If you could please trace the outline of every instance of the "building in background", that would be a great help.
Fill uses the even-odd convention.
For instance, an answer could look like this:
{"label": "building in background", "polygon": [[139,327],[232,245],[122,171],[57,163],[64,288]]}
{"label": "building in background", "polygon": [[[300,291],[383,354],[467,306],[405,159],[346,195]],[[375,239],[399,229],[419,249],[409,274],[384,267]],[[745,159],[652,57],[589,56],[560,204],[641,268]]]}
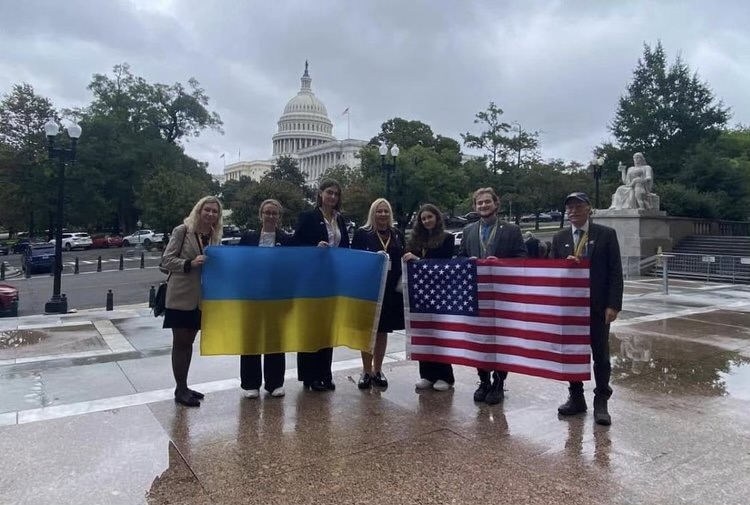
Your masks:
{"label": "building in background", "polygon": [[314,94],[311,87],[312,80],[309,74],[308,63],[305,61],[305,69],[301,79],[301,89],[286,105],[282,114],[277,123],[279,129],[272,137],[272,156],[271,160],[239,161],[225,166],[224,170],[225,180],[238,180],[242,175],[258,180],[272,168],[276,159],[283,156],[288,156],[298,160],[300,169],[305,176],[308,184],[315,185],[326,170],[337,165],[346,165],[353,168],[360,168],[359,151],[368,141],[355,139],[338,140],[333,134],[333,124],[328,115],[325,105]]}

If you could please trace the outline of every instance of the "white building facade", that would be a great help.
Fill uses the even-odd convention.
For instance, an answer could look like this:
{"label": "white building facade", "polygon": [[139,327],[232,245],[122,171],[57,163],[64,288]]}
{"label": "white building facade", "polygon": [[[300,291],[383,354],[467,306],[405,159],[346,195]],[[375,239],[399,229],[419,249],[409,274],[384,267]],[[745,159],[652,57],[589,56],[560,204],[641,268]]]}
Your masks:
{"label": "white building facade", "polygon": [[278,129],[272,138],[272,160],[240,161],[226,166],[224,171],[226,180],[236,180],[245,175],[257,180],[270,170],[278,157],[287,156],[297,159],[301,170],[309,184],[315,185],[325,171],[338,165],[346,165],[353,168],[359,168],[361,164],[358,155],[359,151],[368,141],[353,139],[337,140],[333,133],[333,125],[328,116],[326,107],[315,95],[312,91],[307,61],[299,92],[287,103],[281,116],[277,123]]}

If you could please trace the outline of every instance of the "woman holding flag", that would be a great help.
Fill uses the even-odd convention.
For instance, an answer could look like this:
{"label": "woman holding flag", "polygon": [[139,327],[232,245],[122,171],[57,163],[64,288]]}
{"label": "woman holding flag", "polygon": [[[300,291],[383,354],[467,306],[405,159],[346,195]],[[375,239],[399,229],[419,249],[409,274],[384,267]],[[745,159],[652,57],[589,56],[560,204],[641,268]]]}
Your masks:
{"label": "woman holding flag", "polygon": [[403,297],[398,287],[401,277],[401,259],[404,252],[404,238],[401,232],[392,226],[392,209],[390,204],[385,198],[378,198],[371,205],[367,221],[363,227],[355,231],[352,241],[352,248],[382,253],[388,255],[388,270],[373,354],[362,352],[363,371],[358,382],[359,389],[368,389],[373,385],[383,388],[388,387],[388,382],[381,370],[387,344],[387,336],[389,332],[405,329]]}
{"label": "woman holding flag", "polygon": [[[349,247],[349,238],[344,220],[340,213],[341,193],[341,186],[336,180],[328,179],[321,182],[315,208],[301,213],[298,218],[294,236],[294,243],[299,246],[336,247]],[[297,353],[298,365],[298,380],[303,382],[305,388],[310,388],[315,391],[331,391],[336,389],[332,377],[332,366],[333,348],[327,347],[313,352],[301,352]]]}
{"label": "woman holding flag", "polygon": [[[272,397],[283,397],[285,393],[284,387],[285,353],[263,354],[263,364],[261,368],[261,355],[242,355],[240,359],[240,366],[241,386],[244,396],[251,399],[258,398],[260,394],[260,387],[265,376],[265,383],[264,387]],[[259,217],[262,225],[260,231],[249,233],[243,236],[238,245],[265,247],[289,246],[292,242],[292,236],[279,229],[278,225],[281,219],[283,208],[279,201],[272,199],[267,199],[262,202],[259,208]]]}
{"label": "woman holding flag", "polygon": [[[453,257],[455,242],[453,234],[445,232],[442,214],[437,207],[431,204],[425,204],[419,209],[416,221],[403,258],[404,262],[422,259],[449,259]],[[447,391],[455,382],[453,370],[450,363],[419,361],[420,380],[416,384],[416,388],[422,390],[431,388],[440,391]]]}
{"label": "woman holding flag", "polygon": [[173,334],[172,357],[172,368],[176,384],[175,395],[175,402],[184,406],[198,407],[204,395],[188,388],[187,381],[193,346],[197,333],[201,327],[201,268],[206,260],[204,249],[210,245],[217,245],[221,243],[222,228],[222,207],[220,201],[215,196],[208,196],[199,200],[183,223],[174,228],[160,264],[169,271],[166,294],[164,328],[171,328]]}

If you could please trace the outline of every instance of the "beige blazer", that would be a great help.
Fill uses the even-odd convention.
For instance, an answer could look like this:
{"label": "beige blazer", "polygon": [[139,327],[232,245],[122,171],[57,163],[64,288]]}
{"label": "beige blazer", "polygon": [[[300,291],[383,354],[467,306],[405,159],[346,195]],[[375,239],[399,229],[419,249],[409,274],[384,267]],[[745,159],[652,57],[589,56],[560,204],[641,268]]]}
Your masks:
{"label": "beige blazer", "polygon": [[[195,233],[187,233],[187,227],[183,224],[174,228],[160,264],[171,272],[168,282],[165,305],[167,309],[188,310],[199,308],[201,295],[201,267],[193,267],[189,273],[184,273],[185,264],[193,259],[201,253],[200,245]],[[182,251],[179,250],[182,243]]]}

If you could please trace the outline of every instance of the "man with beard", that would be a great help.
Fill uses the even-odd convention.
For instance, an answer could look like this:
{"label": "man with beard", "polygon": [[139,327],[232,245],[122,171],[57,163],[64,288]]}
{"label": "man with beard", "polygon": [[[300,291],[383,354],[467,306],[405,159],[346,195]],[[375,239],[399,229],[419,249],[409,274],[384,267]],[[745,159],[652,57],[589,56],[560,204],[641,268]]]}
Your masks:
{"label": "man with beard", "polygon": [[[517,258],[526,257],[527,253],[520,228],[515,225],[499,220],[497,214],[499,207],[499,198],[491,187],[477,189],[473,196],[474,209],[480,215],[480,220],[469,225],[464,228],[458,256],[464,257],[494,259],[501,258]],[[480,381],[477,389],[474,394],[474,401],[490,404],[500,403],[504,397],[504,382],[508,374],[508,371],[477,369]]]}

